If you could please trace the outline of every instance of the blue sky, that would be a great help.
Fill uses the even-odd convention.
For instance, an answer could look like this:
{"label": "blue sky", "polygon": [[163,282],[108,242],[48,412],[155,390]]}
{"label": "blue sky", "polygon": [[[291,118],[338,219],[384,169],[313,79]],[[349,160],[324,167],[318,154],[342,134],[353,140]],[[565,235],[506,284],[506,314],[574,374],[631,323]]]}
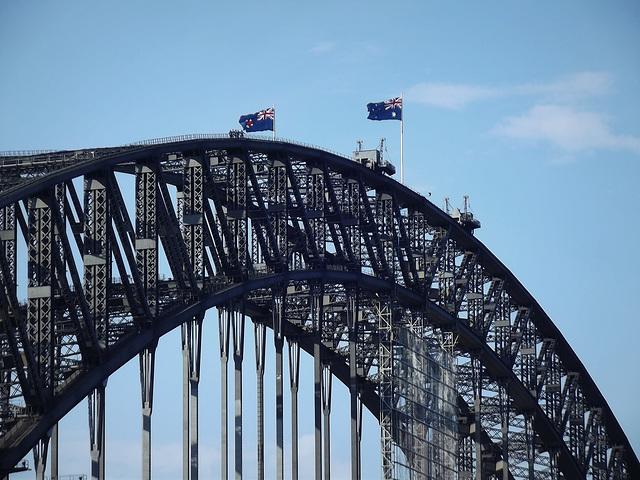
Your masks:
{"label": "blue sky", "polygon": [[[223,133],[238,127],[238,116],[276,104],[277,135],[349,155],[360,138],[369,149],[386,136],[389,160],[400,164],[400,123],[366,121],[366,103],[404,94],[404,177],[407,184],[441,206],[447,196],[458,207],[469,194],[473,212],[484,224],[476,235],[505,263],[541,304],[576,351],[608,401],[638,453],[640,449],[640,421],[637,415],[640,377],[634,369],[640,366],[638,296],[640,289],[640,254],[638,249],[640,193],[640,3],[633,1],[446,2],[442,1],[211,2],[197,1],[27,2],[0,0],[0,150],[68,149],[118,145],[151,138],[193,133]],[[168,479],[180,474],[180,399],[179,340],[174,335],[160,343],[162,372],[154,417],[155,477]],[[137,365],[133,364],[110,379],[109,472],[117,478],[139,478]],[[67,454],[60,473],[88,473],[88,458],[78,460],[73,448],[89,448],[84,404],[65,422]],[[204,329],[210,350],[202,380],[217,388],[217,329],[214,316]],[[209,451],[211,478],[217,477],[216,433],[202,439]],[[343,448],[336,446],[334,478],[348,478],[340,461]],[[251,363],[247,363],[247,382],[252,383]]]}

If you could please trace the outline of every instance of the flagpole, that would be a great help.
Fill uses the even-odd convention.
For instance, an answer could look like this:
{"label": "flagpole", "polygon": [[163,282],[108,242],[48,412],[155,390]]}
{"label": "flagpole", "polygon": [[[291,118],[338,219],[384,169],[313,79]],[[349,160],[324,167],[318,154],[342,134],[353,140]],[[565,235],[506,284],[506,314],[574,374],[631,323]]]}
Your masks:
{"label": "flagpole", "polygon": [[275,104],[273,104],[274,119],[273,126],[273,141],[275,141],[276,137],[276,121],[275,108]]}
{"label": "flagpole", "polygon": [[403,129],[404,109],[403,94],[401,91],[401,97],[400,95],[401,103],[401,119],[400,152],[401,156],[400,171],[401,183],[405,183],[403,181]]}

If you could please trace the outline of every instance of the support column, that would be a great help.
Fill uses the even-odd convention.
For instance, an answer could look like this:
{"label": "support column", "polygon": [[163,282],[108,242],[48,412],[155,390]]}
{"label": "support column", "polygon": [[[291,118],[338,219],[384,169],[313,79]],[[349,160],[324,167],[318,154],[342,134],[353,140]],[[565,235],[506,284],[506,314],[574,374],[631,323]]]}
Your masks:
{"label": "support column", "polygon": [[318,285],[313,285],[311,293],[311,312],[313,324],[314,338],[314,414],[315,436],[315,480],[322,480],[322,380],[322,364],[321,351],[322,329],[322,287]]}
{"label": "support column", "polygon": [[361,420],[360,416],[361,406],[359,395],[357,377],[358,372],[357,345],[358,324],[357,297],[357,292],[354,288],[348,291],[347,306],[347,322],[349,330],[349,356],[350,376],[349,391],[350,389],[351,437],[351,476],[352,480],[360,480],[361,476],[361,453],[360,449],[361,429]]}
{"label": "support column", "polygon": [[154,367],[155,359],[155,345],[145,349],[139,354],[142,409],[142,480],[151,480],[151,418],[153,402]]}
{"label": "support column", "polygon": [[33,449],[34,465],[36,472],[36,480],[44,480],[44,476],[46,465],[50,436],[44,436],[34,445]]}
{"label": "support column", "polygon": [[220,342],[221,374],[221,470],[221,480],[228,480],[228,369],[229,347],[230,317],[229,309],[224,309],[218,309],[219,324]]}
{"label": "support column", "polygon": [[298,438],[298,400],[299,378],[300,349],[297,341],[289,339],[289,366],[290,378],[291,400],[291,446],[292,468],[292,480],[298,480],[299,471],[298,466],[299,455]]}
{"label": "support column", "polygon": [[242,451],[243,447],[242,430],[243,425],[242,418],[242,368],[244,341],[244,312],[242,306],[237,306],[232,310],[233,320],[232,324],[233,328],[233,341],[234,353],[235,375],[234,388],[235,386],[235,440],[234,444],[235,452],[235,476],[236,480],[241,480],[243,475],[243,460]]}
{"label": "support column", "polygon": [[472,366],[473,385],[474,393],[474,433],[475,459],[476,479],[480,480],[484,478],[483,474],[482,451],[482,427],[481,422],[482,392],[482,366],[479,358],[472,354],[471,360]]}
{"label": "support column", "polygon": [[276,401],[276,456],[277,480],[282,480],[284,477],[284,445],[283,394],[283,362],[282,357],[284,338],[282,332],[282,326],[284,311],[284,295],[280,293],[274,293],[272,301],[273,305],[272,309],[275,351],[275,367],[276,383],[275,387]]}
{"label": "support column", "polygon": [[331,405],[332,383],[331,365],[328,363],[324,363],[322,370],[322,402],[324,422],[324,476],[325,480],[330,480],[331,468],[330,452],[331,448],[330,441],[330,421]]}
{"label": "support column", "polygon": [[357,415],[356,424],[357,448],[356,456],[357,464],[357,478],[361,480],[362,472],[362,455],[361,446],[362,432],[363,404],[360,392],[357,396],[356,417]]}
{"label": "support column", "polygon": [[190,330],[190,340],[189,344],[190,348],[190,376],[189,380],[190,394],[190,418],[191,422],[190,445],[191,454],[190,458],[191,472],[191,480],[198,480],[199,473],[199,429],[198,425],[199,415],[199,386],[201,359],[201,347],[202,327],[203,317],[202,316],[192,320]]}
{"label": "support column", "polygon": [[257,321],[254,325],[256,365],[257,389],[257,474],[258,480],[264,480],[265,467],[264,460],[264,381],[265,359],[265,345],[266,341],[265,330],[265,324],[261,321]]}
{"label": "support column", "polygon": [[378,330],[380,338],[378,349],[378,356],[380,377],[379,381],[380,401],[380,428],[381,442],[382,480],[391,480],[394,476],[393,451],[392,447],[393,443],[393,426],[394,394],[393,387],[394,379],[393,356],[393,317],[391,303],[388,299],[384,299],[379,302],[378,321]]}
{"label": "support column", "polygon": [[[106,349],[109,342],[109,311],[108,304],[111,275],[111,235],[110,206],[107,189],[108,180],[103,171],[86,174],[84,182],[84,236],[83,253],[84,275],[83,286],[89,309],[95,337],[101,349]],[[88,396],[90,443],[91,447],[91,480],[105,480],[105,395],[106,379],[102,385],[95,388]]]}
{"label": "support column", "polygon": [[183,454],[183,480],[189,480],[190,472],[190,383],[189,379],[190,375],[190,367],[189,348],[188,341],[189,337],[187,323],[181,324],[181,340],[183,367],[183,391],[182,398],[183,408],[182,439],[183,446],[182,450]]}
{"label": "support column", "polygon": [[51,455],[50,480],[58,480],[59,472],[59,433],[59,423],[56,423],[52,429],[51,438]]}
{"label": "support column", "polygon": [[183,324],[181,328],[183,363],[183,480],[197,480],[199,464],[199,433],[198,429],[199,407],[199,384],[201,359],[201,341],[203,317],[199,316]]}
{"label": "support column", "polygon": [[[510,399],[508,393],[508,381],[499,385],[500,412],[501,418],[502,450],[502,458],[500,463],[502,470],[502,480],[509,480],[509,415],[510,411],[509,406]],[[495,469],[499,471],[499,467]]]}
{"label": "support column", "polygon": [[89,427],[91,451],[91,476],[92,480],[105,480],[105,387],[106,382],[95,389],[90,393],[88,398],[89,416]]}
{"label": "support column", "polygon": [[[146,163],[140,159],[135,166],[136,179],[135,189],[135,236],[136,265],[142,285],[147,309],[145,318],[139,320],[140,328],[147,328],[152,325],[157,314],[158,247],[157,202],[157,182],[156,167],[153,162]],[[156,343],[140,352],[139,357],[142,410],[142,480],[151,480],[151,419],[153,400],[155,354]]]}

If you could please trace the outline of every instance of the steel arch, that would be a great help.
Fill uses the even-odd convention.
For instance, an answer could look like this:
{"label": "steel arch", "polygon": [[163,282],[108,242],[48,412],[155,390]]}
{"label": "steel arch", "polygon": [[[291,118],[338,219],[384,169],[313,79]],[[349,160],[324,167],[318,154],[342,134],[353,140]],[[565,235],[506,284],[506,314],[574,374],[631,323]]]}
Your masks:
{"label": "steel arch", "polygon": [[[356,291],[360,309],[369,310],[382,296],[394,309],[392,329],[406,329],[412,315],[419,315],[424,335],[449,334],[456,339],[455,355],[466,360],[459,400],[460,438],[476,444],[468,453],[471,470],[485,479],[498,475],[498,463],[505,462],[510,477],[530,478],[541,460],[548,478],[632,478],[640,476],[639,462],[615,417],[578,357],[540,306],[513,275],[465,226],[404,185],[338,154],[290,142],[220,136],[189,136],[130,146],[0,158],[2,176],[0,198],[1,355],[4,391],[0,392],[0,474],[12,468],[61,417],[129,359],[154,344],[161,335],[212,307],[243,299],[248,315],[273,327],[271,302],[275,291],[295,299],[297,312],[290,312],[284,333],[313,355],[314,344],[322,343],[323,356],[333,361],[332,373],[349,386],[349,358],[343,349],[349,337],[348,316],[336,315],[324,337],[315,336],[312,303],[314,288],[327,289],[335,311],[348,311],[348,298]],[[381,420],[381,377],[378,350],[384,336],[371,321],[361,333],[357,361],[365,367],[356,379],[366,407]],[[30,255],[28,306],[19,304],[16,283],[18,230],[22,232]],[[127,206],[119,174],[130,174],[136,179],[134,209]],[[162,280],[157,266],[158,244],[163,248],[173,279]],[[520,464],[507,462],[510,453],[530,448]],[[502,424],[510,428],[500,439],[494,433]],[[84,179],[83,206],[76,184]],[[402,443],[397,429],[390,427],[394,442]],[[113,268],[121,274],[121,282],[112,281]]]}

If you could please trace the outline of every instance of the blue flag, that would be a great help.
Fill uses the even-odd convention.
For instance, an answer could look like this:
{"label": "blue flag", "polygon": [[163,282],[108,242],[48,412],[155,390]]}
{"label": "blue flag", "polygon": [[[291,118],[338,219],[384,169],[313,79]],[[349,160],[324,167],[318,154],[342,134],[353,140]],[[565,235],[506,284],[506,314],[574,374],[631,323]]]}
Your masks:
{"label": "blue flag", "polygon": [[367,118],[371,120],[390,120],[388,119],[402,120],[402,97],[398,97],[382,102],[366,104],[369,113]]}
{"label": "blue flag", "polygon": [[240,116],[239,122],[244,130],[248,132],[257,131],[274,130],[275,114],[274,108],[268,108],[252,114],[244,115]]}

